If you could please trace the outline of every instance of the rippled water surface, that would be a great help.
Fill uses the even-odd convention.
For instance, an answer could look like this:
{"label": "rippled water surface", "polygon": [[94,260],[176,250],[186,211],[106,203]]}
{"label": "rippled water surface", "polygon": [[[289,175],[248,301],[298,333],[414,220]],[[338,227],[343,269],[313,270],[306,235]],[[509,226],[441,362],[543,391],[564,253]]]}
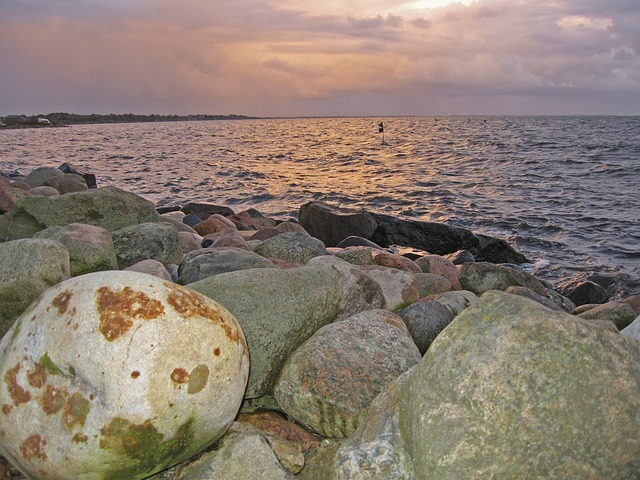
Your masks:
{"label": "rippled water surface", "polygon": [[[460,226],[507,239],[536,264],[538,274],[553,280],[583,270],[614,274],[624,282],[626,294],[640,290],[640,117],[415,117],[407,118],[287,119],[98,125],[0,131],[0,171],[25,173],[40,165],[58,166],[67,161],[97,174],[99,186],[114,185],[140,194],[162,206],[201,201],[227,205],[238,211],[250,206],[277,217],[296,216],[299,206],[312,199],[396,215],[403,215]],[[386,145],[382,144],[376,124],[384,119]]]}

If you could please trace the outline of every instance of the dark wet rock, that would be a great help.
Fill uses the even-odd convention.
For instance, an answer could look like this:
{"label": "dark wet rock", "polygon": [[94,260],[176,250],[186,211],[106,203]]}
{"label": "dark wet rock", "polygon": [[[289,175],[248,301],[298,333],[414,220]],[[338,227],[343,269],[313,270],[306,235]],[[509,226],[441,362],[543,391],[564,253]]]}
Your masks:
{"label": "dark wet rock", "polygon": [[366,414],[366,410],[377,394],[396,378],[420,360],[420,355],[403,322],[399,317],[385,310],[371,310],[326,326],[319,330],[290,356],[279,375],[274,392],[275,398],[286,413],[304,425],[327,437],[347,437],[353,433]]}
{"label": "dark wet rock", "polygon": [[349,237],[356,236],[371,239],[377,225],[371,214],[364,211],[356,211],[330,206],[321,202],[308,202],[300,207],[299,221],[302,226],[313,236],[324,242],[327,247],[337,246],[342,241]]}
{"label": "dark wet rock", "polygon": [[467,250],[458,250],[458,251],[445,255],[444,257],[449,260],[455,265],[460,265],[464,263],[475,262],[475,258],[473,254]]}
{"label": "dark wet rock", "polygon": [[431,344],[440,333],[454,319],[454,314],[445,306],[437,302],[430,300],[424,300],[415,303],[407,307],[396,312],[403,320],[407,326],[416,345],[423,356]]}
{"label": "dark wet rock", "polygon": [[483,293],[489,290],[499,290],[504,291],[511,286],[520,286],[528,288],[542,296],[546,296],[547,289],[539,280],[532,275],[521,270],[508,266],[500,265],[484,262],[465,263],[460,267],[459,276],[460,284],[463,289],[479,294]]}
{"label": "dark wet rock", "polygon": [[588,304],[600,304],[608,301],[609,297],[605,289],[601,286],[592,281],[581,279],[569,279],[556,286],[556,289],[560,294],[568,298],[577,306]]}
{"label": "dark wet rock", "polygon": [[123,269],[146,259],[154,259],[164,264],[179,263],[183,254],[177,229],[172,225],[166,223],[158,222],[128,226],[111,233],[119,267]]}
{"label": "dark wet rock", "polygon": [[373,248],[383,250],[380,246],[373,242],[365,238],[357,236],[349,236],[338,243],[336,246],[340,248],[353,247],[361,246]]}
{"label": "dark wet rock", "polygon": [[182,207],[181,210],[187,216],[191,214],[195,215],[202,214],[219,214],[225,216],[233,215],[234,211],[229,207],[212,204],[204,203],[193,202],[189,202]]}
{"label": "dark wet rock", "polygon": [[439,223],[401,219],[386,215],[372,213],[371,215],[377,224],[377,228],[371,240],[383,247],[391,245],[401,245],[429,252],[433,254],[444,255],[463,249],[468,250],[472,253],[477,261],[484,261],[498,263],[523,263],[527,260],[525,256],[515,251],[508,243],[503,240],[482,235],[477,235],[468,230]]}
{"label": "dark wet rock", "polygon": [[184,255],[179,264],[178,273],[179,283],[185,285],[199,281],[211,276],[234,271],[259,268],[275,268],[275,265],[270,261],[262,256],[244,249],[240,249],[231,247],[223,248],[210,248],[194,250]]}
{"label": "dark wet rock", "polygon": [[203,221],[201,218],[196,215],[192,214],[186,214],[183,219],[183,223],[190,227],[195,229],[196,226]]}
{"label": "dark wet rock", "polygon": [[30,196],[17,200],[14,208],[8,217],[4,214],[4,221],[0,220],[0,233],[9,239],[30,237],[38,231],[53,225],[67,225],[71,223],[79,223],[100,226],[111,232],[127,226],[149,222],[158,222],[160,218],[151,202],[137,195],[112,187],[103,187],[54,197]]}

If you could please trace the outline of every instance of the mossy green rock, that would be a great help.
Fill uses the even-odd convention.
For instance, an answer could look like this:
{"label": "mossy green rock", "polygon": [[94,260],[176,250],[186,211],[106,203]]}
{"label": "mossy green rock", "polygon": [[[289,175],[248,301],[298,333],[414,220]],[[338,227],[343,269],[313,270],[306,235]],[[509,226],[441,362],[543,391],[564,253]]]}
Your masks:
{"label": "mossy green rock", "polygon": [[437,338],[399,391],[400,428],[414,463],[416,478],[432,479],[471,478],[518,478],[626,480],[637,477],[640,467],[640,343],[566,314],[550,310],[528,299],[500,292],[488,292],[456,318]]}
{"label": "mossy green rock", "polygon": [[241,329],[231,314],[217,303],[193,291],[150,275],[135,272],[109,271],[75,277],[46,290],[15,323],[0,343],[0,453],[31,479],[135,480],[144,478],[189,458],[203,450],[224,434],[233,421],[241,404],[248,375],[249,355]]}
{"label": "mossy green rock", "polygon": [[113,231],[128,226],[148,222],[159,222],[160,218],[151,202],[135,194],[124,191],[115,187],[105,187],[72,193],[55,197],[31,196],[18,199],[12,212],[6,215],[0,223],[0,234],[9,240],[14,239],[31,237],[37,232],[51,226],[56,225],[64,226],[73,223],[79,223],[100,226],[109,231]]}
{"label": "mossy green rock", "polygon": [[249,269],[219,274],[187,285],[188,287],[213,299],[229,309],[241,325],[246,337],[251,356],[251,365],[246,397],[252,398],[270,394],[277,376],[287,357],[321,327],[331,322],[336,317],[342,294],[342,277],[336,269],[326,265],[283,270],[268,268]]}
{"label": "mossy green rock", "polygon": [[23,312],[39,295],[50,287],[70,277],[70,263],[68,250],[59,242],[47,239],[22,239],[15,241],[0,243],[0,338],[7,332],[13,323]]}

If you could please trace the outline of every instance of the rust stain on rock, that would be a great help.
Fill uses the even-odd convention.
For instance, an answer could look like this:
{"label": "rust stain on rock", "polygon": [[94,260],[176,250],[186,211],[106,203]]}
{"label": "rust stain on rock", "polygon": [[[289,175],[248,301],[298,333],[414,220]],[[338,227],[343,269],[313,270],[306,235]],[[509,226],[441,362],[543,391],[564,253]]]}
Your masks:
{"label": "rust stain on rock", "polygon": [[2,411],[4,415],[8,415],[11,411],[13,407],[9,404],[3,404],[2,409]]}
{"label": "rust stain on rock", "polygon": [[64,390],[58,389],[51,385],[47,385],[45,391],[40,399],[40,405],[43,411],[48,415],[52,415],[60,411],[65,402],[66,398],[69,394]]}
{"label": "rust stain on rock", "polygon": [[167,301],[178,313],[186,317],[200,316],[210,320],[215,324],[220,326],[224,330],[227,337],[232,341],[237,343],[239,340],[239,334],[238,330],[227,323],[221,314],[219,310],[211,306],[208,302],[208,298],[202,295],[197,292],[179,288],[172,286]]}
{"label": "rust stain on rock", "polygon": [[34,457],[44,461],[46,461],[48,456],[44,453],[43,448],[46,444],[46,441],[43,441],[41,435],[36,434],[29,437],[20,445],[20,449],[22,456],[26,461],[30,461]]}
{"label": "rust stain on rock", "polygon": [[69,290],[65,290],[65,291],[56,296],[52,301],[51,304],[58,309],[58,314],[63,315],[67,311],[72,294]]}
{"label": "rust stain on rock", "polygon": [[88,441],[88,436],[80,433],[77,433],[73,436],[72,441],[72,442],[77,443],[87,443]]}
{"label": "rust stain on rock", "polygon": [[127,332],[133,325],[133,320],[139,319],[144,320],[151,320],[156,318],[164,313],[164,308],[161,302],[151,298],[143,292],[135,291],[130,287],[125,287],[121,290],[117,291],[112,290],[108,287],[102,287],[98,289],[97,306],[100,317],[100,331],[109,342],[115,340]]}
{"label": "rust stain on rock", "polygon": [[25,390],[17,381],[17,375],[20,369],[20,364],[16,364],[12,369],[8,370],[5,374],[4,379],[7,386],[7,389],[13,401],[15,406],[19,406],[20,404],[25,403],[31,400],[31,396],[29,391]]}
{"label": "rust stain on rock", "polygon": [[184,384],[188,382],[189,380],[190,374],[183,368],[175,368],[171,374],[171,377],[172,381],[178,384]]}
{"label": "rust stain on rock", "polygon": [[207,384],[210,371],[207,366],[203,364],[199,364],[191,372],[188,384],[187,393],[191,394],[195,394],[201,391]]}
{"label": "rust stain on rock", "polygon": [[46,371],[43,367],[41,363],[36,363],[34,366],[34,370],[28,372],[27,377],[29,383],[32,387],[37,388],[41,388],[45,384],[46,380]]}
{"label": "rust stain on rock", "polygon": [[140,374],[140,372],[136,370],[137,371],[133,371],[131,372],[131,376],[134,380],[135,379],[139,378]]}

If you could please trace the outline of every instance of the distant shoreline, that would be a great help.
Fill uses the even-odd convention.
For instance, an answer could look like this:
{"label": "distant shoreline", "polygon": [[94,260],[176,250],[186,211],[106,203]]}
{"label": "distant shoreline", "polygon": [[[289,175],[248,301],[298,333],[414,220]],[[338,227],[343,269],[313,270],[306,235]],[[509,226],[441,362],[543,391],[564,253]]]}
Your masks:
{"label": "distant shoreline", "polygon": [[[89,114],[51,113],[44,115],[29,116],[21,115],[10,115],[4,118],[4,123],[0,127],[9,129],[22,128],[36,128],[61,127],[74,125],[95,124],[134,123],[199,121],[230,120],[236,120],[259,119],[260,117],[247,116],[234,114],[222,115],[197,114],[195,115],[159,115],[153,114],[149,115],[131,114]],[[45,119],[50,122],[47,124],[39,123],[38,119]]]}

